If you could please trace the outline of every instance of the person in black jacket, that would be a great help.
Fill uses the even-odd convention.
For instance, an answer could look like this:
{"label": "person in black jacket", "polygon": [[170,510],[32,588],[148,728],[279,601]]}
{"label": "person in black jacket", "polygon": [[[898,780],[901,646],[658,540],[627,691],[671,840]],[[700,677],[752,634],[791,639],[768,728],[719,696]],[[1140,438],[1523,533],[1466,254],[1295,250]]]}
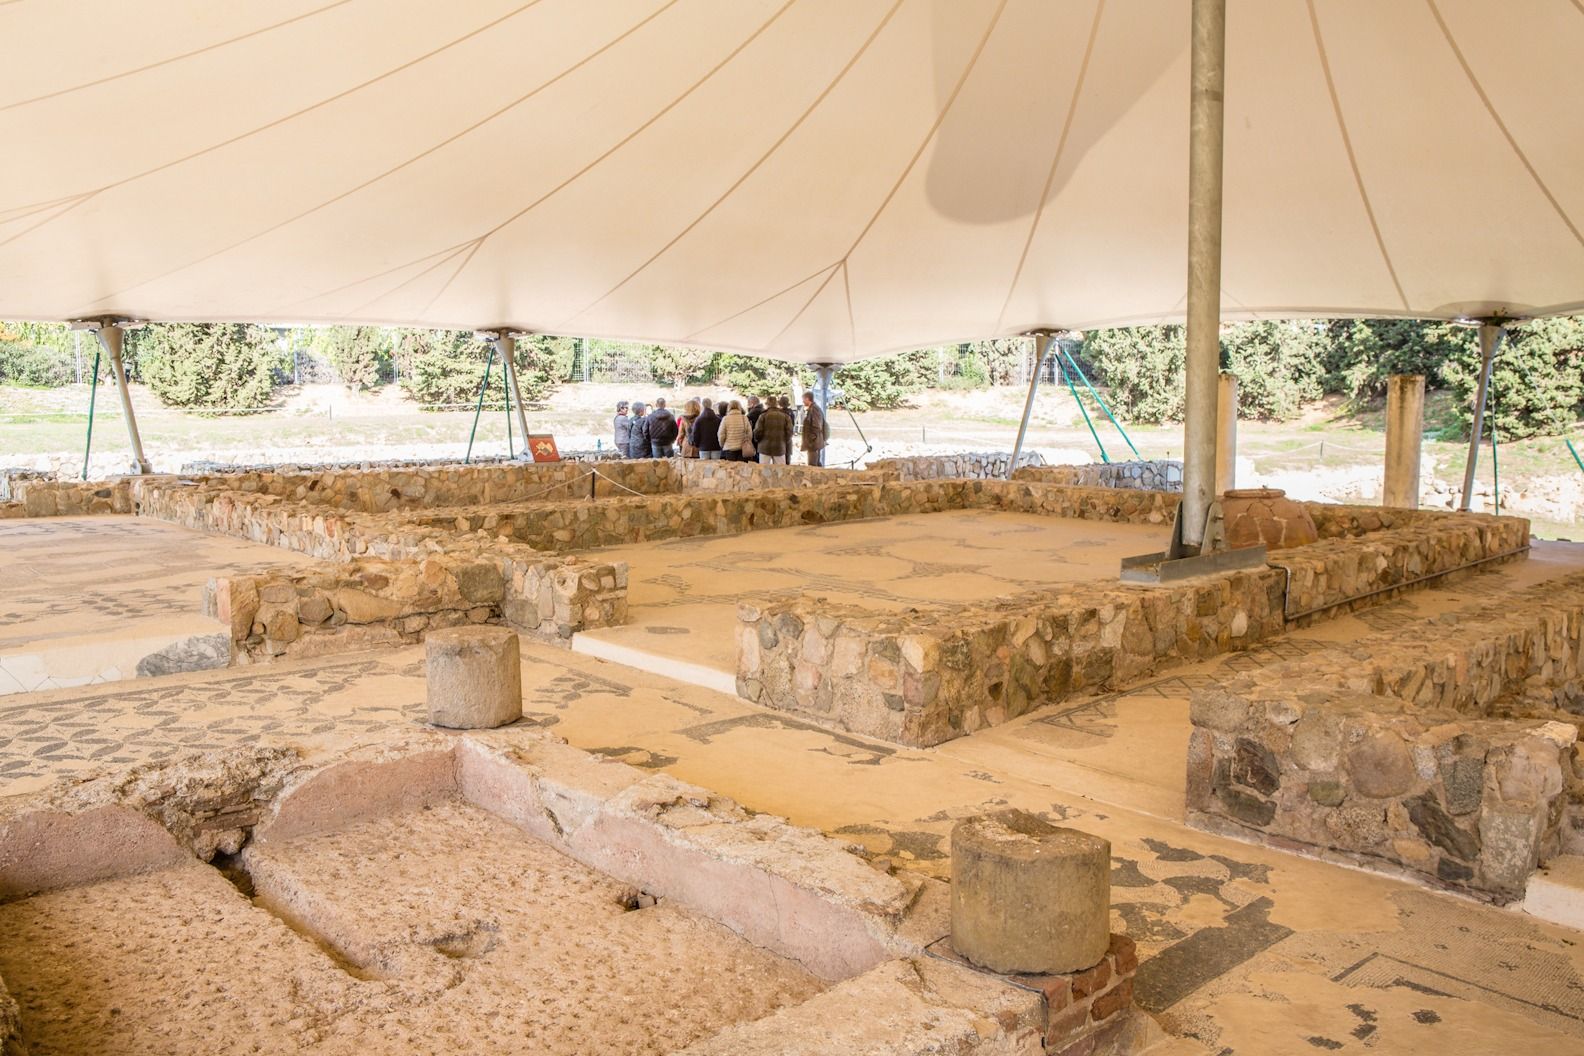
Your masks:
{"label": "person in black jacket", "polygon": [[668,409],[664,398],[657,398],[647,420],[648,424],[647,433],[650,446],[650,457],[659,458],[669,458],[675,454],[675,444],[679,431],[678,423],[673,413]]}
{"label": "person in black jacket", "polygon": [[758,396],[748,396],[747,401],[746,417],[750,429],[757,425],[759,417],[763,414],[765,409]]}
{"label": "person in black jacket", "polygon": [[706,399],[701,402],[700,412],[690,427],[688,440],[697,450],[699,460],[718,460],[722,458],[722,452],[718,434],[720,419],[710,400]]}

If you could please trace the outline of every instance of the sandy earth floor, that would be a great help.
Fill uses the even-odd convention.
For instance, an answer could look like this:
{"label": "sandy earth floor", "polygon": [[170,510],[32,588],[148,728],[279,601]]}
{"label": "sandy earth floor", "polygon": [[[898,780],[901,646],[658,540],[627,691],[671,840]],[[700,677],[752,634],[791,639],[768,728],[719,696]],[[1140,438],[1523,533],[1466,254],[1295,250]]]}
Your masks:
{"label": "sandy earth floor", "polygon": [[[773,602],[813,594],[841,604],[881,611],[901,611],[919,605],[972,603],[1042,586],[1115,577],[1122,557],[1162,549],[1168,527],[1108,523],[981,510],[966,510],[607,548],[588,553],[629,564],[629,624],[579,634],[575,649],[728,691],[734,686],[736,608],[739,601]],[[695,675],[686,668],[694,665],[727,676],[719,681]]]}
{"label": "sandy earth floor", "polygon": [[825,988],[799,966],[754,947],[733,932],[666,903],[631,911],[620,902],[627,889],[470,805],[454,802],[398,814],[273,849],[249,863],[259,891],[252,904],[213,869],[198,865],[41,896],[0,907],[0,972],[22,1009],[33,1056],[146,1052],[166,1054],[407,1052],[589,1054],[661,1054],[807,999]]}
{"label": "sandy earth floor", "polygon": [[0,694],[70,687],[225,664],[230,649],[224,626],[201,615],[202,590],[209,576],[306,564],[302,556],[268,546],[195,532],[165,523],[119,516],[0,521],[0,552],[5,554],[5,574],[0,577]]}
{"label": "sandy earth floor", "polygon": [[[524,725],[550,728],[580,747],[674,774],[762,809],[860,842],[904,867],[943,877],[949,871],[947,836],[955,819],[1005,804],[1043,812],[1112,840],[1114,924],[1141,944],[1138,1001],[1177,1036],[1173,1052],[1239,1054],[1330,1052],[1502,1054],[1531,1051],[1584,1055],[1584,934],[1405,883],[1200,833],[1180,824],[1187,692],[1241,670],[1456,608],[1499,605],[1502,592],[1584,566],[1584,546],[1547,544],[1524,561],[1287,636],[1263,648],[1175,670],[1156,682],[1048,709],[933,750],[906,749],[832,732],[709,690],[550,647],[524,642]],[[422,650],[408,649],[12,697],[0,703],[0,796],[111,762],[129,762],[228,744],[261,741],[324,747],[421,720]]]}

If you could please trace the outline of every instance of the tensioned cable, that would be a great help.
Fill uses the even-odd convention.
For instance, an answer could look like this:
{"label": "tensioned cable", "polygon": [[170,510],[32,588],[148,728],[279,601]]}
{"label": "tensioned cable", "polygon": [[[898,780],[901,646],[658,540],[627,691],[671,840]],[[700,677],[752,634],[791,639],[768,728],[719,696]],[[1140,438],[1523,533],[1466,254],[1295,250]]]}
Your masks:
{"label": "tensioned cable", "polygon": [[[950,94],[912,157],[878,207],[848,249],[835,264],[843,268],[899,191],[946,119],[983,52],[1007,5],[1008,0],[1000,0],[976,46]],[[836,272],[836,266],[798,311],[767,344],[766,348],[774,346],[798,321],[823,292]]]}
{"label": "tensioned cable", "polygon": [[1577,242],[1584,246],[1584,235],[1570,217],[1534,167],[1497,111],[1453,36],[1438,7],[1435,0],[1425,0],[1444,38],[1473,89],[1481,101],[1490,117],[1519,161],[1558,216],[1567,227]]}
{"label": "tensioned cable", "polygon": [[1405,310],[1412,311],[1387,248],[1367,190],[1365,186],[1340,102],[1322,33],[1314,0],[1306,0],[1307,7],[1318,57],[1340,136],[1361,201],[1380,253],[1396,292]]}
{"label": "tensioned cable", "polygon": [[1063,124],[1048,172],[1002,306],[996,318],[994,329],[1000,331],[1024,269],[1065,150],[1094,50],[1105,6],[1105,0],[1097,0],[1094,14]]}
{"label": "tensioned cable", "polygon": [[425,312],[446,292],[484,242],[532,211],[610,157],[653,125],[688,98],[736,58],[787,12],[798,0],[787,0],[768,19],[686,90],[645,122],[581,169],[547,192],[478,237],[477,243],[460,266],[424,307]]}
{"label": "tensioned cable", "polygon": [[775,154],[839,85],[867,52],[901,7],[902,0],[895,1],[856,51],[837,74],[769,148],[720,195],[681,231],[613,287],[583,308],[556,324],[558,328],[569,325],[623,288],[689,234]]}
{"label": "tensioned cable", "polygon": [[724,318],[685,335],[683,341],[691,341],[697,337],[727,324],[770,303],[834,269],[835,265],[826,264],[811,274]]}
{"label": "tensioned cable", "polygon": [[206,155],[312,112],[391,77],[473,38],[536,6],[542,0],[528,0],[513,10],[446,43],[380,74],[315,103],[209,146],[74,196],[72,204],[47,218],[0,242],[2,247],[40,228],[103,193]]}
{"label": "tensioned cable", "polygon": [[472,124],[392,167],[314,206],[236,241],[170,270],[96,299],[95,304],[120,297],[134,290],[199,265],[290,225],[362,191],[456,142],[516,108],[590,63],[630,37],[676,5],[681,0],[666,0],[662,5],[645,17],[565,69]]}
{"label": "tensioned cable", "polygon": [[2,112],[85,90],[174,63],[250,39],[317,16],[343,6],[353,0],[334,0],[324,6],[239,35],[209,44],[137,67],[90,81],[1,105]]}

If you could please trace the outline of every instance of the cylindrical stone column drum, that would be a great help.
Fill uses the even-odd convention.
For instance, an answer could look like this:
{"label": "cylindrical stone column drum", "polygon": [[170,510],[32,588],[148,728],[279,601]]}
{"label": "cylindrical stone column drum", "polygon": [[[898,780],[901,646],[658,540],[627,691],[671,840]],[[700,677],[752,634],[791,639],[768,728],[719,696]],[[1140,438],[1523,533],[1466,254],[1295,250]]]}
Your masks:
{"label": "cylindrical stone column drum", "polygon": [[964,820],[955,825],[951,839],[952,882],[951,935],[953,949],[973,963],[999,973],[1058,974],[1084,970],[1100,962],[1109,947],[1109,906],[1110,842],[1077,830],[1056,826],[1026,811],[1008,810]]}
{"label": "cylindrical stone column drum", "polygon": [[431,724],[454,729],[484,729],[505,725],[521,718],[522,691],[519,638],[514,630],[496,626],[468,626],[431,631],[426,637],[428,717]]}

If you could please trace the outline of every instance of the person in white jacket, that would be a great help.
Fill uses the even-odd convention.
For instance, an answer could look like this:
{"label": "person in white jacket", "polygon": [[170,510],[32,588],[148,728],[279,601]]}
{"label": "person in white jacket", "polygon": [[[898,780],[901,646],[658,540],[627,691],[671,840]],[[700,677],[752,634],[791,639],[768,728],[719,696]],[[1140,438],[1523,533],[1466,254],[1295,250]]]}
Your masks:
{"label": "person in white jacket", "polygon": [[718,434],[723,460],[732,461],[744,461],[752,441],[752,433],[740,401],[731,401],[725,414],[721,419]]}

